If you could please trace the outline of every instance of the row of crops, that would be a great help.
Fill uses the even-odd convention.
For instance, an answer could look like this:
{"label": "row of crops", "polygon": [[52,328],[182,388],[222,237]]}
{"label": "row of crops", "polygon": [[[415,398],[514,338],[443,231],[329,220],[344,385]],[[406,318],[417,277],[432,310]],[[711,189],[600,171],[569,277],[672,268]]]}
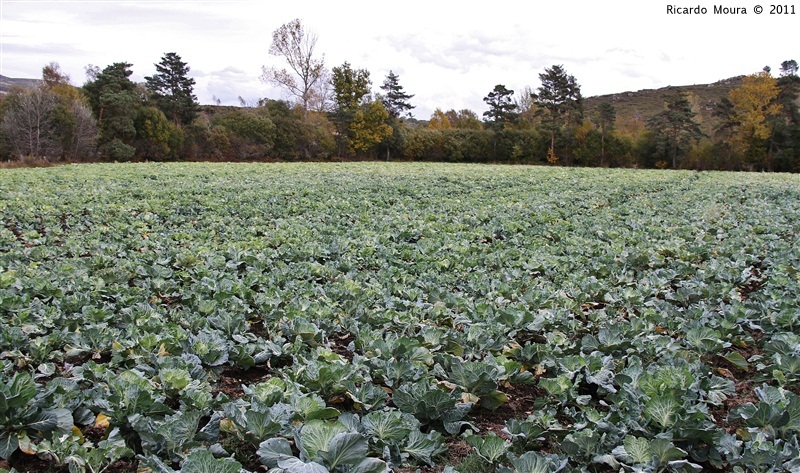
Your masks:
{"label": "row of crops", "polygon": [[493,166],[360,163],[356,164],[107,164],[0,172],[0,471],[293,472],[468,471],[526,472],[800,471],[800,177],[777,175]]}

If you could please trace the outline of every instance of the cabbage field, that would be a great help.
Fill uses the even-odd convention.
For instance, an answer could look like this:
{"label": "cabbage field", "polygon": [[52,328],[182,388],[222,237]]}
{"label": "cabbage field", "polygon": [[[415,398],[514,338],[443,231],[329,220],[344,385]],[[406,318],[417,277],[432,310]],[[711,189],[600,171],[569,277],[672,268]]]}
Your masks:
{"label": "cabbage field", "polygon": [[384,472],[593,472],[800,471],[800,179],[798,175],[395,163],[176,164],[76,164],[43,169],[0,170],[0,471],[72,472]]}

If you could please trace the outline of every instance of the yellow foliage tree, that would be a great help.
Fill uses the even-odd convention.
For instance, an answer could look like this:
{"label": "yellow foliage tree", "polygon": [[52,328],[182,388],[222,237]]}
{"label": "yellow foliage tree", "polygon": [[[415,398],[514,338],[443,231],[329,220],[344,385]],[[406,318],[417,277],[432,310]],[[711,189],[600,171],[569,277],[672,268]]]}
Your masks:
{"label": "yellow foliage tree", "polygon": [[[776,101],[779,91],[776,81],[768,72],[764,71],[745,77],[741,86],[730,91],[729,98],[733,107],[734,120],[736,124],[736,132],[733,137],[734,144],[742,151],[757,152],[758,142],[770,138],[774,126],[769,118],[779,115],[782,108]],[[769,159],[766,164],[769,166]]]}
{"label": "yellow foliage tree", "polygon": [[616,136],[626,138],[635,143],[641,139],[646,130],[645,121],[641,114],[638,110],[634,110],[633,114],[620,116],[616,122]]}
{"label": "yellow foliage tree", "polygon": [[589,134],[594,128],[591,122],[585,120],[584,122],[576,126],[574,130],[575,137],[582,147],[585,143]]}
{"label": "yellow foliage tree", "polygon": [[548,153],[546,158],[548,163],[553,164],[557,164],[560,160],[560,159],[555,153],[552,148],[548,148]]}
{"label": "yellow foliage tree", "polygon": [[438,107],[433,113],[429,121],[428,126],[429,129],[437,130],[450,129],[452,128],[452,124],[447,115]]}
{"label": "yellow foliage tree", "polygon": [[351,137],[350,144],[351,151],[355,153],[365,153],[373,149],[376,145],[392,135],[393,131],[392,127],[387,124],[389,117],[389,113],[378,99],[366,104],[358,109],[350,126]]}

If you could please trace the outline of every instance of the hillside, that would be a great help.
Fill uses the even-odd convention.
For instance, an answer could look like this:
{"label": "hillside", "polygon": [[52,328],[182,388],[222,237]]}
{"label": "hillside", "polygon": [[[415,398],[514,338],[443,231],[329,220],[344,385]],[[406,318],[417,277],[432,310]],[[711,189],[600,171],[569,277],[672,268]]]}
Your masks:
{"label": "hillside", "polygon": [[11,78],[1,75],[0,76],[0,94],[5,94],[14,88],[17,87],[27,88],[34,87],[41,81],[38,79],[31,79]]}
{"label": "hillside", "polygon": [[723,97],[727,96],[730,90],[741,85],[744,76],[739,76],[708,84],[702,84],[683,86],[672,86],[656,89],[645,89],[634,92],[626,92],[590,97],[585,98],[585,110],[587,118],[593,116],[596,112],[600,104],[607,101],[612,103],[617,111],[617,119],[618,123],[638,117],[643,122],[664,109],[664,96],[679,92],[690,94],[689,95],[694,111],[698,113],[696,119],[701,125],[705,134],[712,135],[717,120],[713,115],[714,107]]}

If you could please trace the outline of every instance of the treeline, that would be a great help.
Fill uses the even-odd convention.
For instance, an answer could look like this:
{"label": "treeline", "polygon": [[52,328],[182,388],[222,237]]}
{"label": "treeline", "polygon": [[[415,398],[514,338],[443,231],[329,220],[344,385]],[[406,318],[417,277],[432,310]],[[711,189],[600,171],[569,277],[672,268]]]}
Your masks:
{"label": "treeline", "polygon": [[542,86],[517,93],[499,84],[483,98],[489,108],[480,118],[473,110],[436,110],[427,121],[411,118],[413,95],[405,93],[397,75],[390,71],[376,95],[372,93],[369,71],[354,68],[347,62],[328,71],[314,53],[315,38],[296,19],[276,30],[270,52],[306,69],[264,68],[263,80],[281,86],[295,98],[290,101],[264,99],[252,105],[242,101],[241,107],[199,106],[193,92],[194,80],[188,77],[189,68],[176,53],[166,53],[155,66],[157,72],[138,84],[130,80],[132,64],[121,62],[100,68],[87,67],[88,81],[76,88],[55,62],[44,67],[41,84],[36,88],[14,90],[0,101],[0,158],[7,161],[32,160],[62,161],[299,160],[366,159],[547,164],[618,167],[645,167],[781,171],[800,172],[800,82],[796,60],[784,61],[777,79],[767,70],[748,76],[714,107],[718,125],[707,135],[695,120],[697,106],[684,94],[664,95],[664,109],[645,120],[619,122],[612,102],[601,103],[591,114],[585,113],[579,82],[556,64],[538,75]]}

